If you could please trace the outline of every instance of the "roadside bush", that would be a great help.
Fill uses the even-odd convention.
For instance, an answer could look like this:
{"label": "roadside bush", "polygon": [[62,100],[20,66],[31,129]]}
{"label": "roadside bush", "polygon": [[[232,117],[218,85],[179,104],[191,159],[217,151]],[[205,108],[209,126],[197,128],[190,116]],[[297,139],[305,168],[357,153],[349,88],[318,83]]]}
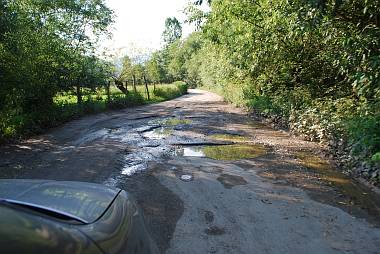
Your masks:
{"label": "roadside bush", "polygon": [[187,91],[188,87],[186,83],[181,81],[178,81],[173,83],[174,87],[172,86],[167,86],[163,85],[159,87],[156,88],[153,92],[156,97],[158,97],[168,100],[166,99],[170,99],[175,98],[187,93]]}
{"label": "roadside bush", "polygon": [[108,102],[108,107],[111,109],[121,109],[126,107],[142,105],[146,103],[144,98],[142,94],[138,93],[131,92],[126,95],[121,95],[113,97],[112,98],[110,102],[109,104]]}
{"label": "roadside bush", "polygon": [[188,88],[188,84],[182,81],[177,81],[175,82],[174,83],[174,84],[177,88],[178,89],[180,94],[182,95],[187,93]]}
{"label": "roadside bush", "polygon": [[261,113],[268,114],[275,114],[280,112],[281,111],[279,107],[273,103],[271,99],[269,97],[263,96],[253,96],[253,97],[254,98],[248,99],[246,106],[251,109],[254,110],[255,110]]}
{"label": "roadside bush", "polygon": [[374,161],[378,161],[378,155],[375,155],[380,153],[380,115],[376,116],[362,116],[350,119],[344,124],[349,134],[349,140],[352,145],[352,154],[358,156],[362,158],[371,159]]}

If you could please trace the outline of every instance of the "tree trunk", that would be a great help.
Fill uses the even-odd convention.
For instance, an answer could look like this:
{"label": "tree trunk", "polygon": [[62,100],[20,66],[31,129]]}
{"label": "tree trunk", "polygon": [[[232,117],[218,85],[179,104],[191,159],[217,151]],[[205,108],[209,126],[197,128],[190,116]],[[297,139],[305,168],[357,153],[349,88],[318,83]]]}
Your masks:
{"label": "tree trunk", "polygon": [[137,93],[136,84],[136,79],[135,75],[131,76],[133,77],[133,88],[135,93]]}
{"label": "tree trunk", "polygon": [[154,90],[153,90],[155,93],[156,89],[156,83],[154,82],[153,84],[154,88],[153,86]]}
{"label": "tree trunk", "polygon": [[111,81],[108,81],[106,87],[107,101],[109,104],[111,102],[110,89],[110,85]]}
{"label": "tree trunk", "polygon": [[128,94],[128,90],[124,87],[124,82],[117,80],[115,80],[115,83],[116,87],[126,95]]}
{"label": "tree trunk", "polygon": [[148,85],[145,75],[143,77],[145,85],[147,96],[148,100],[150,100],[150,96],[149,92]]}
{"label": "tree trunk", "polygon": [[82,103],[82,96],[81,87],[82,86],[78,85],[77,84],[76,89],[77,102],[80,106]]}

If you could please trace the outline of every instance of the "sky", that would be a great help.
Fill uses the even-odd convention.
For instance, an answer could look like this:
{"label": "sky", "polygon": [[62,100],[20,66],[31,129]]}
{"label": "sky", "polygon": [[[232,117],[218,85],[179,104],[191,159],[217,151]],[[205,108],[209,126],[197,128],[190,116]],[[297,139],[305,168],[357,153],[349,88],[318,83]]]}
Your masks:
{"label": "sky", "polygon": [[[185,16],[182,10],[186,7],[189,0],[106,0],[106,4],[112,9],[114,10],[116,16],[112,31],[113,37],[111,40],[102,41],[100,45],[104,48],[129,54],[133,54],[133,51],[139,51],[148,52],[160,48],[162,43],[162,38],[161,36],[164,29],[166,17],[175,17],[182,22],[185,20]],[[185,36],[192,32],[194,28],[187,24],[183,24],[183,35]]]}

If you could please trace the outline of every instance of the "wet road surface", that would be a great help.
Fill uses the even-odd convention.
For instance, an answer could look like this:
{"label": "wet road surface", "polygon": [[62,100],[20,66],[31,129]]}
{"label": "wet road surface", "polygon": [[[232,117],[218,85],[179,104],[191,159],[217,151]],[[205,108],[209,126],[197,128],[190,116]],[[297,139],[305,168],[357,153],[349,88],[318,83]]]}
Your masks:
{"label": "wet road surface", "polygon": [[83,181],[101,183],[125,189],[134,195],[144,211],[148,226],[162,253],[380,253],[380,201],[378,195],[335,170],[320,154],[324,147],[290,136],[287,132],[274,130],[249,118],[244,111],[224,103],[218,95],[199,90],[190,90],[189,94],[172,101],[85,117],[68,123],[43,135],[32,138],[19,143],[0,147],[0,178],[29,178]]}

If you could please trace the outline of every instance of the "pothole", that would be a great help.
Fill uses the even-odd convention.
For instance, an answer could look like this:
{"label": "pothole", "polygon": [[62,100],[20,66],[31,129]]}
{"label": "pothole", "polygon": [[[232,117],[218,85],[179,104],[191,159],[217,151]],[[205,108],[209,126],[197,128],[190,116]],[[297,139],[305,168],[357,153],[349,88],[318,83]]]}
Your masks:
{"label": "pothole", "polygon": [[295,155],[299,163],[306,168],[314,173],[319,181],[332,187],[338,190],[341,196],[341,200],[337,202],[341,205],[348,207],[357,206],[367,211],[370,215],[378,217],[380,214],[380,200],[375,193],[374,195],[371,190],[366,187],[354,182],[346,175],[330,166],[329,162],[310,152],[297,152]]}
{"label": "pothole", "polygon": [[187,125],[192,123],[192,120],[188,119],[171,118],[167,118],[165,119],[160,119],[149,121],[149,125],[154,125],[167,126],[172,127],[180,125]]}
{"label": "pothole", "polygon": [[215,140],[222,141],[229,141],[237,143],[244,142],[249,142],[250,140],[250,138],[245,136],[243,136],[236,134],[213,134],[208,136],[208,138]]}
{"label": "pothole", "polygon": [[200,147],[196,148],[198,147],[187,147],[183,148],[183,156],[188,157],[205,157],[205,155],[201,148]]}
{"label": "pothole", "polygon": [[161,127],[159,128],[155,128],[154,130],[148,131],[144,133],[143,132],[143,137],[148,138],[146,139],[156,140],[165,138],[173,134],[173,130],[168,128]]}
{"label": "pothole", "polygon": [[121,128],[122,127],[116,126],[118,127],[112,127],[108,128],[107,132],[109,133],[107,134],[115,133],[119,132]]}
{"label": "pothole", "polygon": [[193,180],[193,176],[192,175],[188,175],[184,174],[186,175],[181,175],[180,178],[182,181],[188,182]]}
{"label": "pothole", "polygon": [[233,145],[221,145],[203,146],[185,147],[180,149],[177,153],[177,155],[188,157],[205,157],[217,160],[228,160],[228,161],[244,159],[250,159],[258,157],[267,154],[267,149],[263,145],[253,144],[235,144]]}
{"label": "pothole", "polygon": [[241,185],[245,185],[248,183],[243,177],[234,175],[226,174],[222,174],[216,179],[221,183],[222,183],[225,188],[230,189],[235,186]]}
{"label": "pothole", "polygon": [[214,213],[210,211],[206,210],[204,214],[205,219],[207,223],[212,223],[214,220]]}
{"label": "pothole", "polygon": [[207,228],[206,228],[204,232],[208,235],[218,236],[219,235],[224,235],[226,233],[224,228],[223,228],[216,226],[211,226]]}

